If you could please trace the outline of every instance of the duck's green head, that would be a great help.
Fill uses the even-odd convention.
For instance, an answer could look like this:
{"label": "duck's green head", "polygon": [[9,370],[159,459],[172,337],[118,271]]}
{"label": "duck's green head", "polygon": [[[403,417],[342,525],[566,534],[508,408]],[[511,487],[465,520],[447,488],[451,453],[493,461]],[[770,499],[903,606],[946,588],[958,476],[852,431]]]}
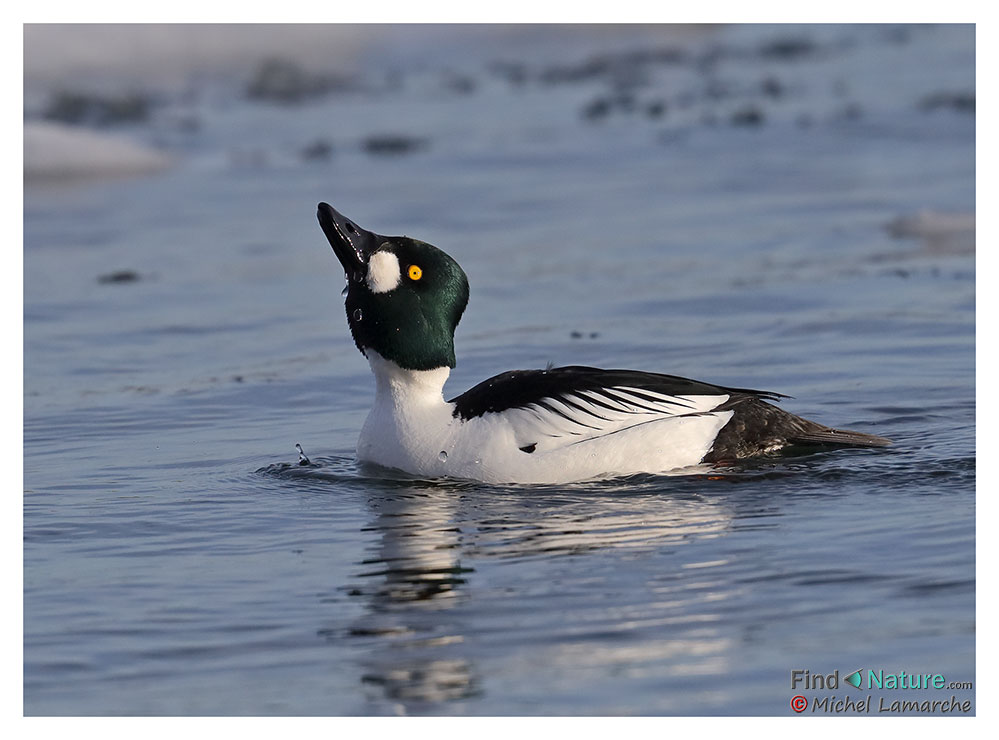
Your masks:
{"label": "duck's green head", "polygon": [[423,370],[455,365],[453,335],[468,301],[469,289],[466,274],[452,258],[435,246],[406,237],[385,237],[363,229],[324,202],[318,205],[319,223],[345,271],[347,290],[345,303],[347,318],[355,343],[364,355],[369,348],[406,369]]}

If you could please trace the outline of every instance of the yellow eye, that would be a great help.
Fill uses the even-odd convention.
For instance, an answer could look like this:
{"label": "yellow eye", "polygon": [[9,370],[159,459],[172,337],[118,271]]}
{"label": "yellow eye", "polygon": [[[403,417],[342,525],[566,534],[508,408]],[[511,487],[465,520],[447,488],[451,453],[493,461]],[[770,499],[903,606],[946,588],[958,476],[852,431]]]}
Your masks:
{"label": "yellow eye", "polygon": [[422,276],[422,271],[420,267],[416,265],[411,265],[408,270],[408,276],[411,280],[416,281],[420,280]]}

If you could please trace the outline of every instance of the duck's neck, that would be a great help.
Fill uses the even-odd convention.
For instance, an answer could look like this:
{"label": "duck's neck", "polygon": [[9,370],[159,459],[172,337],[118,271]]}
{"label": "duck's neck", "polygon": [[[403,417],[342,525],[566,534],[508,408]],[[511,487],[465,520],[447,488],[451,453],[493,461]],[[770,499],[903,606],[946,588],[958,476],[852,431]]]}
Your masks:
{"label": "duck's neck", "polygon": [[360,459],[392,468],[410,471],[436,471],[440,452],[448,449],[454,422],[453,406],[443,400],[443,386],[450,372],[447,366],[428,370],[408,370],[368,348],[366,355],[376,380],[376,392],[373,406],[362,429],[358,442],[357,451]]}
{"label": "duck's neck", "polygon": [[386,359],[372,349],[366,349],[366,355],[376,380],[376,403],[386,404],[399,408],[411,407],[444,406],[443,387],[450,373],[450,368],[445,366],[427,370],[411,370],[402,368],[392,360]]}

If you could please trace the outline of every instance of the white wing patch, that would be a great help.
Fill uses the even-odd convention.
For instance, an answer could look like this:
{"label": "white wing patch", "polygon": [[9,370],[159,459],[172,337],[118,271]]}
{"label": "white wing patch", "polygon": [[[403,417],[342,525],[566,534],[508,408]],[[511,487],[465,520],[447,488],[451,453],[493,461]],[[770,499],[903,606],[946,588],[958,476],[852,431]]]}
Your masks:
{"label": "white wing patch", "polygon": [[672,396],[648,390],[617,386],[594,390],[581,390],[541,399],[524,407],[500,412],[509,423],[518,448],[544,452],[603,437],[654,422],[687,416],[699,416],[709,413],[728,400],[729,395],[682,395]]}

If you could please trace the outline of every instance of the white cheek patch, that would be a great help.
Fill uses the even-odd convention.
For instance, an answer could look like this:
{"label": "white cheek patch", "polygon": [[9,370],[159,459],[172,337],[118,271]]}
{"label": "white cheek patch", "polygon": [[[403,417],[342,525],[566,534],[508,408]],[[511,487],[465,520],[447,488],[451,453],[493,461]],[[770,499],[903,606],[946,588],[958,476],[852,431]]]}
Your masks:
{"label": "white cheek patch", "polygon": [[366,281],[368,286],[372,293],[384,293],[394,289],[401,283],[401,271],[398,259],[394,253],[383,250],[373,253],[369,260]]}

